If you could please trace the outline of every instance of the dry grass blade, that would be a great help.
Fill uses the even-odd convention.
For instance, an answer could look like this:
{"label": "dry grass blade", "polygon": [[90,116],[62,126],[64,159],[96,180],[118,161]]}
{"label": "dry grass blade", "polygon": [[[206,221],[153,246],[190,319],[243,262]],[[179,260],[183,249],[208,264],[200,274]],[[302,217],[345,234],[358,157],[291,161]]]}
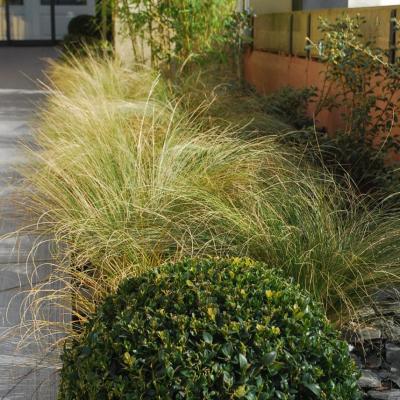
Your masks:
{"label": "dry grass blade", "polygon": [[[32,293],[34,306],[40,310],[42,301],[50,301],[70,307],[77,319],[83,320],[105,296],[116,289],[122,280],[166,261],[191,256],[249,256],[282,270],[309,291],[324,304],[330,317],[339,324],[356,317],[360,306],[373,302],[373,295],[379,288],[399,284],[400,260],[399,231],[396,215],[386,216],[357,208],[344,210],[343,204],[350,201],[330,176],[320,171],[312,171],[272,139],[243,140],[238,137],[237,121],[207,124],[204,117],[193,117],[201,108],[198,103],[195,110],[187,110],[184,94],[179,103],[170,99],[166,85],[150,71],[126,68],[114,60],[100,60],[90,57],[83,61],[74,59],[67,64],[55,64],[53,70],[54,87],[39,122],[38,138],[40,150],[31,154],[35,167],[25,172],[26,179],[37,189],[31,195],[31,206],[43,233],[51,234],[62,249],[62,259],[52,275],[53,279],[60,282],[59,289],[44,296]],[[39,315],[37,320],[39,329],[42,321]]]}

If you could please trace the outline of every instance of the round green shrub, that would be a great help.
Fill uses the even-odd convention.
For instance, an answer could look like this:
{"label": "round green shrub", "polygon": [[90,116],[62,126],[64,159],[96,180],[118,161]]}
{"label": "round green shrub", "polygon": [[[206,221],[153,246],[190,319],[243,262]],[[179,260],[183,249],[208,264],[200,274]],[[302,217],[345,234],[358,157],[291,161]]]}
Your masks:
{"label": "round green shrub", "polygon": [[68,34],[71,36],[81,38],[90,38],[101,39],[101,32],[95,16],[89,15],[78,15],[70,20],[68,27]]}
{"label": "round green shrub", "polygon": [[339,339],[337,334],[327,321],[320,308],[297,286],[283,279],[278,272],[268,269],[264,264],[242,259],[207,259],[203,260],[189,260],[173,265],[167,265],[123,283],[116,294],[109,297],[87,324],[81,336],[64,349],[60,399],[194,399],[272,399],[307,399],[354,400],[359,398],[356,369],[348,354],[347,344]]}

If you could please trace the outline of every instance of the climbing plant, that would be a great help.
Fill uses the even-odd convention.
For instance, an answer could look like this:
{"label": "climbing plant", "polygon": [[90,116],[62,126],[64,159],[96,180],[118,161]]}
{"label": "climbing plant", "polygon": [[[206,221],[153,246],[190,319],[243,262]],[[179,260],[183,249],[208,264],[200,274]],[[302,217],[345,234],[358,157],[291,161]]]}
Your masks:
{"label": "climbing plant", "polygon": [[332,22],[321,19],[319,29],[322,34],[322,38],[319,43],[309,43],[318,50],[321,59],[327,65],[324,74],[324,82],[316,112],[317,116],[324,109],[341,109],[344,125],[344,133],[354,135],[360,142],[370,145],[380,140],[382,146],[399,148],[398,144],[392,135],[393,129],[399,125],[397,114],[399,110],[397,98],[400,90],[400,64],[397,59],[393,64],[389,60],[389,50],[378,47],[374,39],[366,38],[363,32],[363,26],[366,22],[365,18],[358,15],[354,17],[344,15]]}

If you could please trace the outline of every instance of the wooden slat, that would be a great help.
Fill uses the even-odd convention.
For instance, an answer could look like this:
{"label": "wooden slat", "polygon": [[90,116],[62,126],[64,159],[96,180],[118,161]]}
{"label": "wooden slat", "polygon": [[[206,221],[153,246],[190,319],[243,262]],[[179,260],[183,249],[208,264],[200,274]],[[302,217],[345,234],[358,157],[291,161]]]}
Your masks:
{"label": "wooden slat", "polygon": [[305,46],[306,46],[307,27],[308,23],[308,17],[309,13],[299,12],[294,12],[293,15],[293,54],[297,56],[305,56],[306,54]]}
{"label": "wooden slat", "polygon": [[391,11],[396,7],[370,7],[366,8],[358,8],[349,10],[348,14],[353,17],[354,17],[358,14],[366,19],[366,23],[362,27],[362,32],[366,41],[371,41],[375,42],[376,46],[380,48],[385,50],[389,48],[389,39],[390,29]]}
{"label": "wooden slat", "polygon": [[[361,33],[363,34],[365,43],[373,41],[379,47],[385,50],[387,50],[389,46],[389,40],[391,13],[392,7],[369,7],[367,8],[343,9],[333,9],[320,11],[311,13],[312,19],[311,38],[314,43],[318,44],[322,38],[322,34],[319,30],[319,20],[322,18],[332,23],[337,19],[345,15],[348,15],[353,18],[359,15],[365,18],[366,22],[361,26]],[[319,56],[318,52],[315,48],[312,53],[313,56],[317,57]]]}
{"label": "wooden slat", "polygon": [[255,18],[255,26],[254,49],[259,50],[271,51],[289,54],[290,36],[290,19],[291,13],[278,13],[276,14],[268,14],[259,16]]}
{"label": "wooden slat", "polygon": [[[333,22],[340,16],[349,9],[326,9],[322,10],[319,10],[311,12],[311,25],[310,38],[314,44],[319,44],[322,38],[322,34],[319,29],[321,19],[325,20],[329,22]],[[311,52],[312,57],[319,57],[319,53],[317,49],[313,48]]]}

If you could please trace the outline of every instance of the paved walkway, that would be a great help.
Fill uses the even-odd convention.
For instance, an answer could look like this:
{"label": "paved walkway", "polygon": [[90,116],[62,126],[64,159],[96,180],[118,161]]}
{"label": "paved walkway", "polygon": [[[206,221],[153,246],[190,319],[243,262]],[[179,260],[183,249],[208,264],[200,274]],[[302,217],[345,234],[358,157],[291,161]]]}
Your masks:
{"label": "paved walkway", "polygon": [[[55,364],[58,358],[54,352],[49,354],[49,345],[40,346],[33,340],[26,342],[24,347],[20,350],[21,336],[24,333],[11,329],[20,323],[22,307],[28,296],[23,291],[30,287],[30,278],[36,282],[45,279],[50,268],[49,263],[51,259],[48,246],[42,245],[32,258],[30,254],[35,240],[34,234],[14,235],[0,241],[0,400],[22,399],[51,400],[56,398],[57,377]],[[26,162],[20,142],[28,144],[34,142],[28,125],[33,116],[38,103],[42,100],[44,95],[37,87],[37,80],[45,79],[43,72],[46,64],[46,58],[56,57],[56,51],[52,48],[0,48],[0,236],[13,232],[22,225],[25,217],[17,211],[19,177],[14,167]],[[34,265],[43,264],[40,274],[33,275]],[[44,309],[45,313],[57,317],[55,311]]]}

